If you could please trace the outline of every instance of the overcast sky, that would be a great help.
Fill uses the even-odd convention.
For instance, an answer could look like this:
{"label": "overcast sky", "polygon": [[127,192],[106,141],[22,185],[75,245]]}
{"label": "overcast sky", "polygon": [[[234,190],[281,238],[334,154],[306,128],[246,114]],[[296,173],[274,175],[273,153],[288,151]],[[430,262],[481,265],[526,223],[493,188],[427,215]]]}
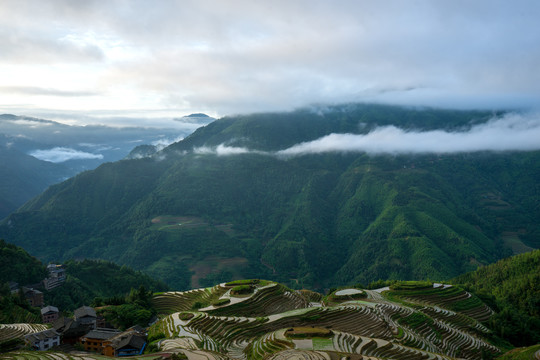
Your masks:
{"label": "overcast sky", "polygon": [[166,126],[170,119],[196,112],[204,112],[212,116],[273,110],[287,110],[315,103],[374,102],[442,107],[495,109],[504,108],[540,108],[540,1],[453,0],[347,1],[145,1],[1,0],[0,5],[0,112],[36,116],[68,122]]}

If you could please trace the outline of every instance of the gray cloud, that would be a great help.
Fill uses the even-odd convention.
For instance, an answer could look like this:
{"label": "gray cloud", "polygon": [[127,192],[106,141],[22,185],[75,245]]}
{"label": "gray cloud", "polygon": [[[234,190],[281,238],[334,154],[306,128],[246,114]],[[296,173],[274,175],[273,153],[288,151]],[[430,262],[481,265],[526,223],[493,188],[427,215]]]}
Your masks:
{"label": "gray cloud", "polygon": [[14,28],[8,28],[5,24],[0,29],[0,46],[3,50],[0,53],[0,60],[4,62],[11,62],[32,64],[75,63],[100,61],[104,59],[104,52],[97,44],[85,43],[79,39],[72,37],[57,38],[58,34],[43,32],[44,29],[36,29],[35,32],[29,31],[28,32]]}
{"label": "gray cloud", "polygon": [[76,150],[71,148],[59,147],[55,147],[55,148],[43,150],[36,150],[29,153],[32,156],[38,158],[38,159],[55,163],[59,163],[71,160],[94,159],[103,159],[103,155],[90,153]]}
{"label": "gray cloud", "polygon": [[[540,2],[528,0],[431,1],[427,0],[371,2],[341,0],[336,2],[302,0],[262,2],[239,0],[224,2],[207,1],[157,2],[77,1],[57,0],[43,2],[10,0],[0,3],[0,64],[53,64],[65,70],[66,75],[88,71],[95,79],[95,88],[83,86],[90,93],[97,93],[84,108],[95,111],[113,92],[128,88],[132,97],[123,108],[138,108],[142,98],[152,104],[148,108],[181,109],[222,115],[254,111],[287,110],[308,104],[359,101],[466,108],[538,107],[540,96],[540,35],[537,24]],[[76,69],[70,69],[66,62],[80,64]],[[35,84],[36,88],[46,89],[51,85]],[[65,89],[65,93],[78,93],[77,89]]]}
{"label": "gray cloud", "polygon": [[65,97],[95,96],[100,94],[98,92],[88,91],[83,91],[69,90],[67,91],[58,89],[50,88],[35,87],[25,86],[0,86],[0,92],[11,93],[16,93],[30,95],[58,96]]}

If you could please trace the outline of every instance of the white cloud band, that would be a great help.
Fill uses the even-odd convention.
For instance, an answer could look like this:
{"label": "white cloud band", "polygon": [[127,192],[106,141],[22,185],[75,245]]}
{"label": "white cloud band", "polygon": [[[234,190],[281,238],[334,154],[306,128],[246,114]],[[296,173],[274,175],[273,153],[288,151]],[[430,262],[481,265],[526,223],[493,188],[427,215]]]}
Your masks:
{"label": "white cloud band", "polygon": [[332,152],[360,152],[372,154],[410,154],[433,153],[452,153],[490,151],[529,151],[540,150],[540,114],[520,114],[510,113],[501,118],[495,118],[485,123],[473,126],[469,130],[457,131],[438,130],[420,131],[409,131],[393,126],[378,127],[367,134],[333,133],[312,141],[300,143],[286,149],[271,153],[259,151],[238,147],[232,147],[222,144],[214,148],[210,147],[202,147],[194,149],[195,154],[212,154],[220,156],[254,153],[284,157],[289,157]]}
{"label": "white cloud band", "polygon": [[55,163],[59,163],[71,160],[98,159],[103,159],[103,155],[90,153],[76,150],[71,148],[59,147],[55,147],[55,148],[43,150],[36,150],[29,153],[29,155],[41,160]]}

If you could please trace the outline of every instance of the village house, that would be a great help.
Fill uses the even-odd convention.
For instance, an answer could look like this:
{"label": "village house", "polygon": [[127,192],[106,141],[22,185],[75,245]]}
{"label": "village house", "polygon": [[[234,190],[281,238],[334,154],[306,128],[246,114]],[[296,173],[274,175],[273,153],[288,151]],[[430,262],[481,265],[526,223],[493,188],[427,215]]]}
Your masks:
{"label": "village house", "polygon": [[110,356],[120,357],[125,356],[133,356],[142,354],[146,346],[146,336],[139,334],[135,332],[125,332],[112,338],[103,345],[105,345],[104,354]]}
{"label": "village house", "polygon": [[59,318],[59,311],[57,307],[52,306],[49,306],[42,308],[41,311],[42,322],[46,324],[47,323],[51,323],[51,324]]}
{"label": "village house", "polygon": [[33,288],[26,287],[22,287],[22,291],[26,300],[29,302],[30,306],[35,307],[40,307],[44,305],[44,301],[43,294],[41,291],[33,289]]}
{"label": "village house", "polygon": [[116,335],[120,334],[120,331],[115,329],[101,328],[96,329],[92,330],[82,337],[81,337],[79,342],[83,345],[86,351],[90,351],[99,353],[103,355],[114,356],[105,353],[105,347],[104,342],[105,342]]}
{"label": "village house", "polygon": [[83,325],[78,321],[71,318],[62,317],[53,322],[53,329],[61,334],[61,339],[62,343],[69,344],[74,344],[78,342],[80,338],[90,331],[92,329],[91,325]]}
{"label": "village house", "polygon": [[24,338],[26,344],[30,346],[36,350],[47,350],[55,346],[60,345],[60,334],[52,329],[48,329],[43,331],[27,335]]}
{"label": "village house", "polygon": [[74,317],[76,321],[78,321],[83,325],[89,325],[93,328],[95,329],[96,328],[96,324],[97,318],[96,312],[92,307],[86,306],[82,306],[74,311]]}
{"label": "village house", "polygon": [[62,265],[52,264],[48,264],[47,268],[49,275],[46,279],[43,280],[43,284],[46,290],[50,290],[57,287],[62,285],[65,282],[66,278],[65,270]]}
{"label": "village house", "polygon": [[103,355],[117,357],[138,355],[142,354],[146,346],[146,342],[147,336],[145,330],[139,326],[135,326],[123,332],[115,329],[99,328],[91,331],[80,339],[80,342],[84,347],[86,351],[91,351],[99,353]]}

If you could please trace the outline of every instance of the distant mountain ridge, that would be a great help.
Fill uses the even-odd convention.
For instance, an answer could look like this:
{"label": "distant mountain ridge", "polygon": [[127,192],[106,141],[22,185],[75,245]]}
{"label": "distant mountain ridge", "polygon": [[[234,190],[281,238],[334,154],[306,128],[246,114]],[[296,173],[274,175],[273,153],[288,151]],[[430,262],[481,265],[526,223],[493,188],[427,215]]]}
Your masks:
{"label": "distant mountain ridge", "polygon": [[283,158],[272,153],[334,133],[366,134],[380,126],[391,125],[410,130],[463,129],[487,122],[494,115],[488,112],[423,109],[351,104],[320,109],[306,109],[288,113],[244,115],[217,120],[150,157],[105,164],[52,187],[5,220],[0,227],[0,236],[24,247],[40,258],[103,258],[144,270],[178,289],[208,285],[233,278],[250,277],[270,278],[293,286],[320,289],[336,283],[366,283],[379,279],[447,279],[521,250],[540,247],[540,228],[535,219],[540,218],[539,197],[540,151],[488,153],[374,155],[355,152],[334,152]]}
{"label": "distant mountain ridge", "polygon": [[[179,119],[178,121],[187,124],[186,130],[133,127],[127,128],[117,128],[105,126],[72,126],[49,120],[3,113],[0,117],[0,165],[4,171],[0,183],[0,220],[23,204],[46,189],[50,185],[60,182],[82,171],[95,168],[102,163],[120,160],[129,154],[137,145],[159,143],[161,148],[170,143],[191,133],[191,129],[209,122],[212,118],[190,118],[189,122]],[[171,121],[171,125],[179,126]]]}

